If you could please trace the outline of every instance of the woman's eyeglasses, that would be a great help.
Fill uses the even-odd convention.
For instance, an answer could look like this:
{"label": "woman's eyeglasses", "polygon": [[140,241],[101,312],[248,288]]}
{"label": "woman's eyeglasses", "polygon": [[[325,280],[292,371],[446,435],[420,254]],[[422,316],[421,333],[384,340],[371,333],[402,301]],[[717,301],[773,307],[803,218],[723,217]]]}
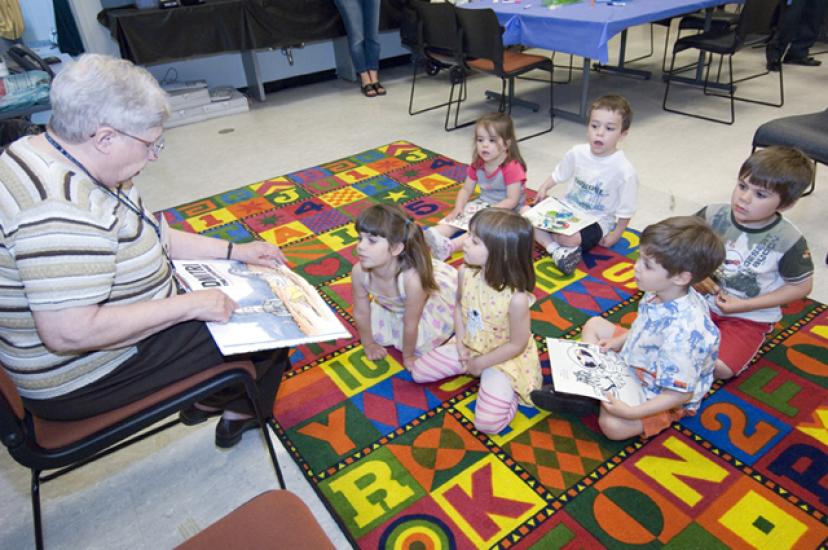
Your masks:
{"label": "woman's eyeglasses", "polygon": [[151,151],[157,158],[165,148],[165,143],[163,135],[154,141],[149,141],[133,135],[113,127],[114,130],[123,135],[138,141],[146,146],[148,151]]}

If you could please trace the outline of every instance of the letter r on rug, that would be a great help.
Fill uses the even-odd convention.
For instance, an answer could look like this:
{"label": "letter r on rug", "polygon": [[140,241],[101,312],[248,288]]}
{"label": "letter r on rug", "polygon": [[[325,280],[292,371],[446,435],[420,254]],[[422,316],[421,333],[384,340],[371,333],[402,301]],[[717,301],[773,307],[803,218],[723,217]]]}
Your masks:
{"label": "letter r on rug", "polygon": [[356,514],[353,520],[361,529],[404,502],[414,495],[414,491],[393,478],[393,471],[386,463],[378,460],[369,460],[358,465],[351,471],[345,473],[330,482],[329,489],[346,497]]}

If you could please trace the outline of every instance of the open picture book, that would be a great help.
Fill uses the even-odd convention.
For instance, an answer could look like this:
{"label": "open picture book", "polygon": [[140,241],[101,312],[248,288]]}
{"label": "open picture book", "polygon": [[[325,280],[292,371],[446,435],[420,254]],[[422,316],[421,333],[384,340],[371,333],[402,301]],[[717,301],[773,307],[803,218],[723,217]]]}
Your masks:
{"label": "open picture book", "polygon": [[645,401],[645,396],[633,369],[626,364],[617,353],[612,351],[604,352],[596,345],[566,339],[546,338],[552,377],[556,392],[560,392],[590,397],[607,402],[605,394],[609,392],[631,406],[639,405]]}
{"label": "open picture book", "polygon": [[524,215],[535,227],[551,232],[567,235],[572,235],[584,228],[598,221],[598,218],[565,204],[555,197],[548,197],[532,206]]}
{"label": "open picture book", "polygon": [[452,220],[442,219],[437,223],[446,224],[464,231],[469,231],[469,223],[471,219],[476,212],[492,206],[488,203],[477,198],[466,203],[463,212]]}
{"label": "open picture book", "polygon": [[236,301],[239,306],[227,323],[208,322],[207,325],[222,354],[227,355],[293,346],[306,343],[348,338],[350,334],[311,284],[284,265],[270,268],[229,260],[178,260],[173,262],[177,278],[188,291],[207,289],[219,289]]}

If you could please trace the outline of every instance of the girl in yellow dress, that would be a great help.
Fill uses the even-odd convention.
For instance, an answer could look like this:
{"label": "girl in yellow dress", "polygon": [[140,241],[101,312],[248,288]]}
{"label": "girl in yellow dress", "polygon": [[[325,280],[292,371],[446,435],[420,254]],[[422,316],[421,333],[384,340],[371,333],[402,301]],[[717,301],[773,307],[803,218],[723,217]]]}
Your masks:
{"label": "girl in yellow dress", "polygon": [[454,303],[457,285],[457,271],[447,264],[432,260],[421,229],[399,206],[377,204],[364,211],[357,220],[358,243],[356,249],[358,260],[352,271],[352,283],[355,321],[366,356],[371,360],[380,360],[388,353],[384,346],[393,346],[402,352],[404,365],[409,370],[413,367],[415,358],[446,342],[454,332]]}
{"label": "girl in yellow dress", "polygon": [[534,301],[535,274],[532,262],[533,230],[531,224],[518,213],[500,208],[489,208],[476,213],[470,223],[470,237],[463,244],[466,265],[460,270],[455,313],[455,338],[450,342],[419,358],[411,371],[413,379],[422,384],[461,374],[480,376],[480,386],[476,404],[474,424],[479,431],[492,434],[501,432],[513,420],[519,402],[531,406],[530,392],[541,387],[542,378],[538,353],[530,329],[530,308]]}

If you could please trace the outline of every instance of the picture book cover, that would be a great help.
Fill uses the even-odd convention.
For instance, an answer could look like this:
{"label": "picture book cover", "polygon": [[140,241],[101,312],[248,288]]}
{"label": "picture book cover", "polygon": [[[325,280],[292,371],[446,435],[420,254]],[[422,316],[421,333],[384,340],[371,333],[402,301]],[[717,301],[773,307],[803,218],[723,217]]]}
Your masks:
{"label": "picture book cover", "polygon": [[611,393],[629,405],[634,406],[645,402],[645,396],[633,369],[626,364],[617,353],[611,351],[605,352],[595,345],[572,340],[547,338],[547,346],[555,391],[590,397],[607,402],[605,394]]}
{"label": "picture book cover", "polygon": [[585,227],[597,222],[597,217],[584,213],[577,209],[565,204],[555,197],[548,197],[531,207],[524,215],[534,226],[544,230],[565,235],[573,235]]}
{"label": "picture book cover", "polygon": [[477,211],[482,210],[491,206],[489,203],[478,199],[474,199],[466,203],[463,212],[455,218],[451,220],[442,219],[438,223],[451,225],[451,226],[464,231],[468,231],[470,220]]}
{"label": "picture book cover", "polygon": [[226,355],[293,346],[306,343],[348,338],[350,334],[313,286],[286,266],[278,266],[270,268],[229,260],[178,260],[173,262],[177,277],[184,287],[190,291],[215,288],[223,291],[240,305],[227,323],[207,322],[208,327],[221,352]]}

